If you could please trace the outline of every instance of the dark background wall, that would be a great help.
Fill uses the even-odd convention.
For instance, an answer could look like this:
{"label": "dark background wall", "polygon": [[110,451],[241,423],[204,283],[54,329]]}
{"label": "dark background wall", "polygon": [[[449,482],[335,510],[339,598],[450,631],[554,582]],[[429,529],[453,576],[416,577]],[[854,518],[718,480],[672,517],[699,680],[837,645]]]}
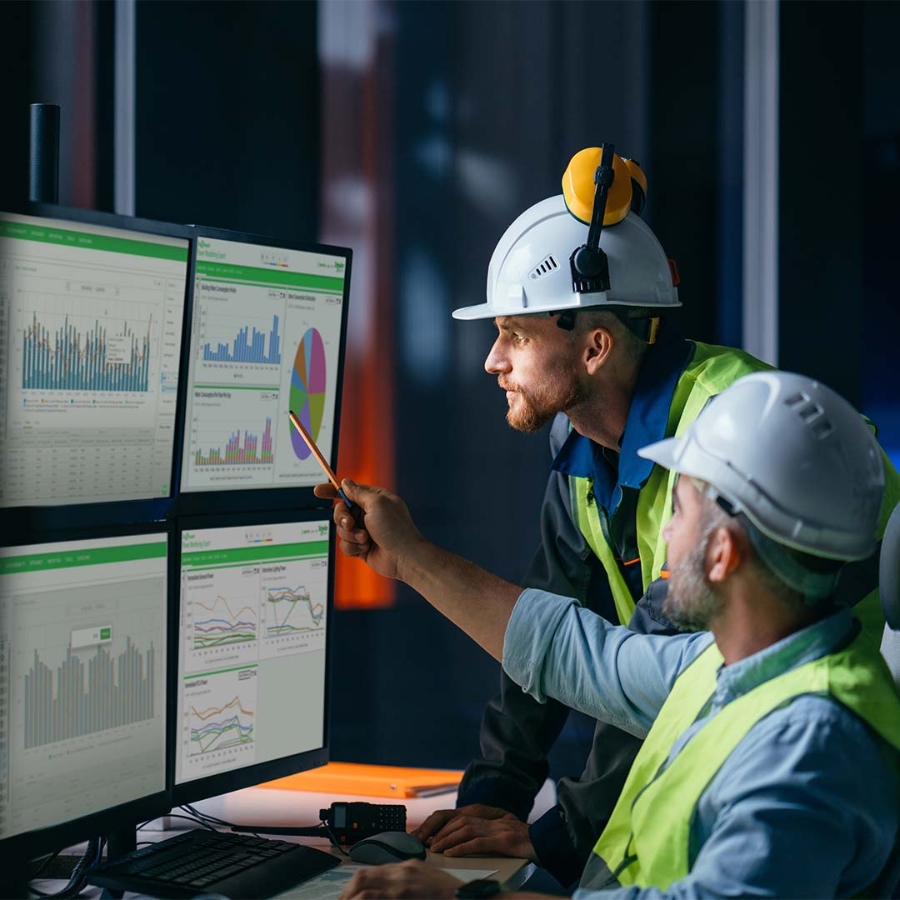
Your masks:
{"label": "dark background wall", "polygon": [[[505,425],[505,399],[481,366],[495,333],[490,322],[455,323],[451,309],[482,300],[489,254],[505,228],[525,207],[559,190],[559,178],[573,152],[608,139],[643,164],[651,182],[646,216],[682,273],[680,328],[692,338],[740,343],[743,44],[743,2],[694,0],[579,2],[388,2],[327,4],[348,43],[365,21],[380,50],[357,61],[370,87],[344,107],[321,108],[337,77],[322,66],[319,43],[324,6],[311,2],[142,2],[136,5],[136,212],[141,215],[314,240],[334,218],[322,198],[343,197],[353,179],[376,185],[380,257],[359,255],[391,297],[381,370],[393,413],[374,427],[391,430],[393,486],[407,498],[425,534],[513,580],[522,574],[536,546],[538,512],[548,461],[546,435],[516,435]],[[900,407],[894,338],[899,322],[893,274],[900,193],[899,68],[891,37],[900,31],[900,6],[877,2],[794,2],[781,4],[780,352],[782,365],[822,377],[884,423],[883,442],[900,454]],[[338,611],[334,621],[333,758],[344,760],[460,767],[476,752],[480,711],[497,686],[498,666],[417,598],[401,588],[389,609]],[[0,3],[0,32],[6,37],[0,78],[0,195],[25,197],[28,102],[59,102],[63,107],[61,202],[104,209],[112,208],[114,5],[100,0],[78,3]],[[590,726],[575,719],[555,753],[556,774],[579,769]],[[351,294],[351,318],[372,312],[362,265]],[[342,140],[362,140],[359,172]]]}

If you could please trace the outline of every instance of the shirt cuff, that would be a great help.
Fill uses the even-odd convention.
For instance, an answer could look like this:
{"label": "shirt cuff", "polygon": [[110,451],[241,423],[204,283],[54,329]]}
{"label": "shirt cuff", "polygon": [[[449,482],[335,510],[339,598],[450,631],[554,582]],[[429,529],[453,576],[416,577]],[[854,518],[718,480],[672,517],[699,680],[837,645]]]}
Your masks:
{"label": "shirt cuff", "polygon": [[561,807],[557,806],[549,810],[529,827],[529,836],[540,866],[545,869],[567,890],[574,890],[578,883],[585,865],[585,860],[572,842],[564,820]]}
{"label": "shirt cuff", "polygon": [[502,666],[507,675],[527,692],[541,702],[546,698],[539,690],[541,665],[560,622],[572,606],[579,605],[576,600],[529,587],[521,593],[514,607],[505,633]]}

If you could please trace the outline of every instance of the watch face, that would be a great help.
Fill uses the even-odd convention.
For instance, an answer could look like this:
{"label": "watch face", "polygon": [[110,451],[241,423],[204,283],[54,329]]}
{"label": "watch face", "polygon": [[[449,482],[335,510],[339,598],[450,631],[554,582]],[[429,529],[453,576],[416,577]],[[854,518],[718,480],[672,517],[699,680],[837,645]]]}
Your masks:
{"label": "watch face", "polygon": [[461,886],[457,891],[455,896],[461,900],[480,900],[480,898],[488,898],[498,893],[501,889],[501,883],[492,879],[477,879]]}

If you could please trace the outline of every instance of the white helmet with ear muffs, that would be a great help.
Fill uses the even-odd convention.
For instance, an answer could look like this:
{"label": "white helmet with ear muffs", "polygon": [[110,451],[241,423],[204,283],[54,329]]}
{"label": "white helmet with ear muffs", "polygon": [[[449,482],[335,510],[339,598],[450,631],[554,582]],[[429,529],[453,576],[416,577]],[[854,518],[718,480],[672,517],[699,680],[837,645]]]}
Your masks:
{"label": "white helmet with ear muffs", "polygon": [[637,164],[613,154],[612,145],[580,151],[571,161],[563,178],[563,194],[542,201],[524,212],[510,225],[495,249],[488,270],[486,303],[454,310],[456,319],[472,319],[620,306],[636,306],[662,310],[680,306],[677,291],[678,275],[654,234],[638,215],[646,192],[646,178]]}
{"label": "white helmet with ear muffs", "polygon": [[880,449],[871,429],[856,410],[836,392],[809,378],[788,372],[766,371],[743,376],[710,401],[682,436],[664,440],[640,449],[638,454],[674,471],[696,478],[710,486],[710,492],[727,511],[735,515],[743,514],[763,535],[778,544],[825,559],[849,561],[866,558],[874,552],[885,481]]}

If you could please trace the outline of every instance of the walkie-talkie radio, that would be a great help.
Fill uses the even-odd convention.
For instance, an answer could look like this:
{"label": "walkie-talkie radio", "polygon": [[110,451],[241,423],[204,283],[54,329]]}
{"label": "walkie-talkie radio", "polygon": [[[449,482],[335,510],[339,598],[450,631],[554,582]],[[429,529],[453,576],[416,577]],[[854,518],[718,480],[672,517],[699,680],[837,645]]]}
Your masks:
{"label": "walkie-talkie radio", "polygon": [[320,810],[320,817],[331,837],[341,845],[350,845],[363,838],[386,831],[406,831],[406,807],[401,804],[376,804],[365,802],[334,802],[330,808]]}
{"label": "walkie-talkie radio", "polygon": [[329,809],[320,809],[320,825],[306,827],[247,825],[231,825],[233,831],[261,834],[328,837],[335,845],[343,847],[351,845],[363,838],[384,832],[406,830],[406,807],[401,804],[376,804],[365,802],[334,802]]}

